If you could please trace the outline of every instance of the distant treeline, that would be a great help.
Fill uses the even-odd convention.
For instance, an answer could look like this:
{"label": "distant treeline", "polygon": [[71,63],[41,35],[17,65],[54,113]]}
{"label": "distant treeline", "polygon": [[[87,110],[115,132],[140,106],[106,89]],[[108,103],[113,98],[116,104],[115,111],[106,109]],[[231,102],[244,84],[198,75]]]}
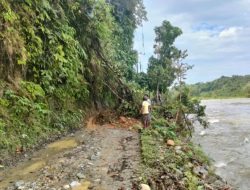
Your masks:
{"label": "distant treeline", "polygon": [[229,77],[223,76],[213,81],[204,83],[197,83],[193,85],[190,85],[190,92],[192,96],[208,98],[218,98],[239,97],[250,97],[250,75],[240,76],[235,75],[231,77]]}

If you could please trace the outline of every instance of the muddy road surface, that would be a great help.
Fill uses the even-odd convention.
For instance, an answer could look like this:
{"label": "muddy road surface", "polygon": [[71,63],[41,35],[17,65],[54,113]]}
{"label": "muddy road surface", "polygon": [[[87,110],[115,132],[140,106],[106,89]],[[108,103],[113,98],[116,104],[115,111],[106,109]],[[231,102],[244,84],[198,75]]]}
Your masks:
{"label": "muddy road surface", "polygon": [[88,121],[87,127],[58,141],[54,142],[37,152],[36,152],[25,161],[12,168],[6,168],[0,172],[0,190],[7,190],[67,190],[65,189],[80,190],[90,189],[97,190],[131,190],[133,181],[136,177],[136,173],[140,160],[140,156],[139,137],[137,132],[126,128],[116,127],[108,125],[95,125],[93,118]]}

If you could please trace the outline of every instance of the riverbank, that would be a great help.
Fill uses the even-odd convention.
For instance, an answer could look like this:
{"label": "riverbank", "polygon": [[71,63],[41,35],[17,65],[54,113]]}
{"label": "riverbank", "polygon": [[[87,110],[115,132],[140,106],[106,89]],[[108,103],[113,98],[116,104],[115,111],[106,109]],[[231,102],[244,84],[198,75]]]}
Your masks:
{"label": "riverbank", "polygon": [[200,147],[192,143],[181,137],[174,136],[171,129],[172,128],[159,127],[146,130],[141,133],[142,165],[141,170],[141,183],[149,184],[152,189],[159,190],[171,189],[176,190],[210,189],[208,190],[216,189],[231,189],[222,178],[216,175],[212,169],[210,159],[205,155]]}

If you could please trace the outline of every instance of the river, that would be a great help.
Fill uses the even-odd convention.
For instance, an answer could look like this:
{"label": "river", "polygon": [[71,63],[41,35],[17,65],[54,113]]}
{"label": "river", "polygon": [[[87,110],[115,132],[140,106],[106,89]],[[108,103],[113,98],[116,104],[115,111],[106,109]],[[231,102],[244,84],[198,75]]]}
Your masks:
{"label": "river", "polygon": [[196,127],[196,131],[193,140],[196,143],[201,145],[204,151],[213,161],[216,173],[227,181],[237,189],[242,190],[250,190],[250,118],[250,99],[221,99],[219,100],[203,100],[202,104],[206,105],[206,112],[208,120],[210,123],[209,127],[206,130],[200,127]]}

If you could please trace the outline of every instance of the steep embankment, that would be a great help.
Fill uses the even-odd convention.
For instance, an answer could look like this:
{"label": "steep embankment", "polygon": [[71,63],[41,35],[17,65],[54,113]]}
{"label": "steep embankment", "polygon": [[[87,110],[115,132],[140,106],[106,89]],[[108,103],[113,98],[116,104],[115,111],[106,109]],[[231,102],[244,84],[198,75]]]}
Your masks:
{"label": "steep embankment", "polygon": [[[68,131],[76,129],[82,118],[87,115],[90,109],[103,107],[117,108],[121,101],[129,101],[133,99],[130,89],[124,84],[126,80],[122,80],[129,74],[130,78],[133,74],[133,66],[136,62],[136,54],[133,50],[133,33],[136,27],[143,19],[141,13],[145,12],[141,1],[133,1],[129,6],[125,6],[123,1],[118,2],[101,0],[97,1],[35,1],[29,0],[17,1],[0,0],[0,7],[0,135],[0,165],[10,155],[28,150],[44,141],[49,141],[51,136],[60,136]],[[135,7],[141,7],[139,18],[135,10]],[[137,17],[141,21],[136,21]]]}
{"label": "steep embankment", "polygon": [[192,85],[188,86],[190,87],[190,92],[192,96],[207,98],[220,98],[241,97],[250,97],[250,75],[247,75],[243,76],[238,76],[226,77],[224,76],[220,78],[210,82],[203,83],[199,83]]}

